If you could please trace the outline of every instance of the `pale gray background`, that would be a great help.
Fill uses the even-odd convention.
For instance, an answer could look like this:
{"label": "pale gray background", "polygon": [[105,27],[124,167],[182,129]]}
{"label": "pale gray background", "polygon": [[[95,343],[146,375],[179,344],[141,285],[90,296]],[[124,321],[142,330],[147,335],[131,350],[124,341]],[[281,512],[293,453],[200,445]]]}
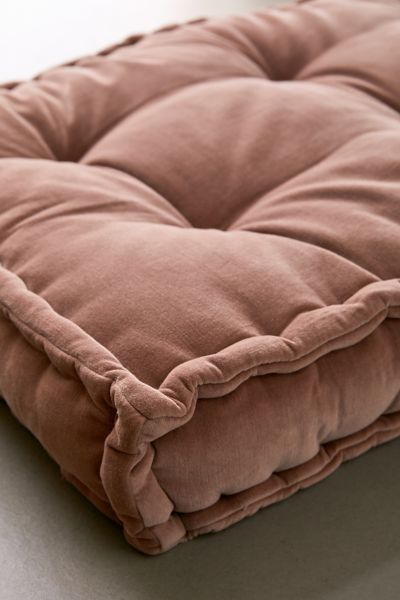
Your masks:
{"label": "pale gray background", "polygon": [[[124,542],[120,529],[100,514],[68,484],[62,480],[57,468],[30,434],[19,425],[0,400],[0,600],[361,600],[400,600],[400,440],[383,446],[344,466],[330,478],[282,503],[264,510],[224,532],[206,536],[180,546],[160,557],[150,558],[139,554]],[[146,0],[13,0],[0,7],[0,81],[28,77],[49,66],[98,49],[133,32],[150,29],[173,21],[211,14],[221,14],[266,6],[269,2],[253,0]]]}

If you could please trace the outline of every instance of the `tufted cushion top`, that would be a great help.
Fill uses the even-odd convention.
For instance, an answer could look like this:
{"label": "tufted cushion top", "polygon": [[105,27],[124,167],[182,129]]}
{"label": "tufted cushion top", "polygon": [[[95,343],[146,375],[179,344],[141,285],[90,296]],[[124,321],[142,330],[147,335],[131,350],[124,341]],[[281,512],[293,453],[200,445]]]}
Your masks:
{"label": "tufted cushion top", "polygon": [[202,20],[131,38],[105,51],[50,70],[29,81],[4,86],[0,92],[0,342],[0,392],[16,415],[38,438],[61,467],[64,475],[104,512],[123,524],[127,539],[140,550],[155,554],[197,534],[219,529],[324,477],[343,461],[400,434],[400,118],[400,3],[396,0],[316,0],[221,20]]}

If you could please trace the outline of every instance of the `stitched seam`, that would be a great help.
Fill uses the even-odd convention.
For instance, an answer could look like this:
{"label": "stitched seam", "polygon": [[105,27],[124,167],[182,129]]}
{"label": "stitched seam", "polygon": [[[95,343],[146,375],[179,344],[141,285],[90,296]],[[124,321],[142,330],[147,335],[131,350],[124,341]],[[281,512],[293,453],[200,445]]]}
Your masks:
{"label": "stitched seam", "polygon": [[[115,379],[105,374],[98,371],[84,363],[79,356],[62,348],[49,339],[41,330],[34,327],[27,321],[18,316],[4,300],[0,299],[0,306],[18,322],[28,329],[32,333],[42,338],[51,346],[59,351],[66,356],[75,360],[83,367],[95,375],[102,377],[110,381],[111,383],[116,381]],[[60,316],[49,304],[51,310],[58,316]],[[89,337],[87,333],[82,330],[83,333]],[[77,380],[81,379],[77,376]],[[37,297],[42,299],[39,295]],[[119,366],[124,369],[122,365]],[[21,331],[18,332],[22,335]]]}
{"label": "stitched seam", "polygon": [[[147,36],[153,34],[138,34],[137,36],[133,35],[126,38],[119,43],[112,46],[108,46],[104,49],[96,53],[80,57],[75,60],[61,63],[43,71],[32,78],[24,79],[15,81],[0,83],[0,89],[8,90],[12,90],[25,83],[32,81],[38,81],[43,75],[51,70],[59,68],[78,66],[82,61],[92,58],[109,56],[114,51],[127,46],[136,44]],[[158,32],[153,32],[154,34]]]}
{"label": "stitched seam", "polygon": [[[230,378],[217,383],[208,383],[203,381],[195,387],[194,391],[202,385],[218,385],[222,383],[228,383],[233,380],[241,374],[262,367],[263,365],[288,363],[290,364],[307,357],[324,346],[335,340],[339,340],[344,337],[350,335],[363,327],[372,321],[381,313],[388,309],[380,309],[374,312],[372,316],[355,327],[338,336],[333,336],[310,350],[294,358],[288,360],[274,361],[268,364],[264,361],[257,363],[248,369],[240,371]],[[17,316],[14,312],[4,300],[0,299],[0,306],[4,307],[18,321],[33,333],[42,337],[45,341],[65,355],[77,361],[80,365],[96,375],[104,378],[113,383],[118,384],[117,378],[101,373],[90,367],[78,356],[63,349],[47,338],[43,332],[34,328],[31,324]],[[176,416],[167,416],[149,417],[144,414],[133,404],[127,399],[129,405],[148,421],[156,421],[170,419],[176,419]],[[119,365],[120,370],[134,375],[120,364]],[[400,304],[392,304],[391,307],[398,308]],[[59,316],[53,308],[49,305],[52,311]],[[82,330],[83,335],[88,335]],[[276,337],[283,339],[281,335]],[[78,381],[81,378],[77,377]],[[159,391],[154,388],[155,391]]]}
{"label": "stitched seam", "polygon": [[[107,380],[112,384],[117,384],[117,378],[110,377],[109,375],[102,373],[89,366],[77,355],[62,348],[49,339],[41,330],[37,329],[16,314],[4,300],[0,299],[0,305],[8,314],[12,315],[13,319],[7,319],[11,322],[14,322],[14,320],[20,323],[32,333],[40,337],[52,347],[56,349],[64,355],[74,360],[82,367],[94,374]],[[133,408],[142,416],[147,420],[149,420],[149,418],[127,399],[126,399],[129,404]],[[119,363],[117,365],[121,371],[131,373]],[[76,374],[76,380],[82,383],[83,387],[85,387],[80,377]],[[49,305],[51,310],[59,317],[64,318],[60,315]],[[84,335],[90,337],[84,330],[81,330]],[[54,366],[53,361],[48,357],[50,363]],[[42,298],[33,292],[29,292],[40,298]],[[18,328],[18,334],[23,335],[21,331]],[[43,350],[39,349],[43,354],[47,354]],[[13,273],[7,269],[6,269],[9,273]],[[32,346],[30,339],[28,342]],[[3,313],[5,317],[9,316]],[[113,408],[116,410],[114,405]]]}

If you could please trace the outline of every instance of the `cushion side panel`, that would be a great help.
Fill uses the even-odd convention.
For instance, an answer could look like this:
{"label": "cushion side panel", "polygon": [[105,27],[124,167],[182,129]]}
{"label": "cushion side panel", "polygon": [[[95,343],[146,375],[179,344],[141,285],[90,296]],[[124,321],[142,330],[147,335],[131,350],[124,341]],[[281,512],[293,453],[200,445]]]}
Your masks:
{"label": "cushion side panel", "polygon": [[289,497],[298,491],[306,488],[322,480],[331,474],[344,462],[358,457],[372,448],[396,438],[400,435],[400,410],[395,413],[381,416],[377,421],[361,431],[341,439],[326,444],[314,458],[300,466],[289,470],[274,474],[264,483],[232,496],[225,496],[212,506],[202,511],[180,515],[188,531],[187,535],[188,540],[201,534],[218,531],[228,527],[245,517],[250,516],[262,508]]}
{"label": "cushion side panel", "polygon": [[114,410],[105,404],[102,411],[90,398],[82,383],[78,379],[61,374],[44,354],[30,345],[20,334],[14,325],[3,317],[0,321],[0,338],[2,350],[2,359],[0,363],[0,391],[15,416],[25,426],[37,437],[50,456],[61,466],[66,479],[72,478],[85,482],[85,490],[80,489],[90,499],[97,499],[102,506],[110,512],[109,504],[100,477],[100,469],[103,453],[104,441],[114,424]]}
{"label": "cushion side panel", "polygon": [[389,411],[400,410],[400,405],[395,400],[400,390],[400,373],[398,367],[398,357],[400,353],[400,322],[396,319],[388,319],[359,343],[325,355],[303,369],[290,373],[277,373],[251,378],[223,397],[200,399],[190,421],[153,442],[156,452],[153,469],[158,479],[179,512],[193,512],[216,503],[221,496],[232,495],[265,481],[275,473],[307,463],[329,442],[346,437],[363,430]]}

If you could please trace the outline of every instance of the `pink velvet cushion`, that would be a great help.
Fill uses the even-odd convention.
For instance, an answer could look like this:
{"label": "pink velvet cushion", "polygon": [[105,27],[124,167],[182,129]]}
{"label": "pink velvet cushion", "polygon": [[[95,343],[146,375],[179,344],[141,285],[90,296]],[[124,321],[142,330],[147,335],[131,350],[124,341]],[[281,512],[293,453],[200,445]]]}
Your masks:
{"label": "pink velvet cushion", "polygon": [[400,434],[400,119],[400,3],[396,0],[318,0],[228,19],[195,22],[129,40],[97,55],[49,70],[32,81],[4,86],[0,93],[0,345],[0,391],[16,416],[36,435],[68,479],[105,513],[122,523],[128,541],[145,553],[156,554],[200,533],[216,531],[327,476],[340,463]]}

